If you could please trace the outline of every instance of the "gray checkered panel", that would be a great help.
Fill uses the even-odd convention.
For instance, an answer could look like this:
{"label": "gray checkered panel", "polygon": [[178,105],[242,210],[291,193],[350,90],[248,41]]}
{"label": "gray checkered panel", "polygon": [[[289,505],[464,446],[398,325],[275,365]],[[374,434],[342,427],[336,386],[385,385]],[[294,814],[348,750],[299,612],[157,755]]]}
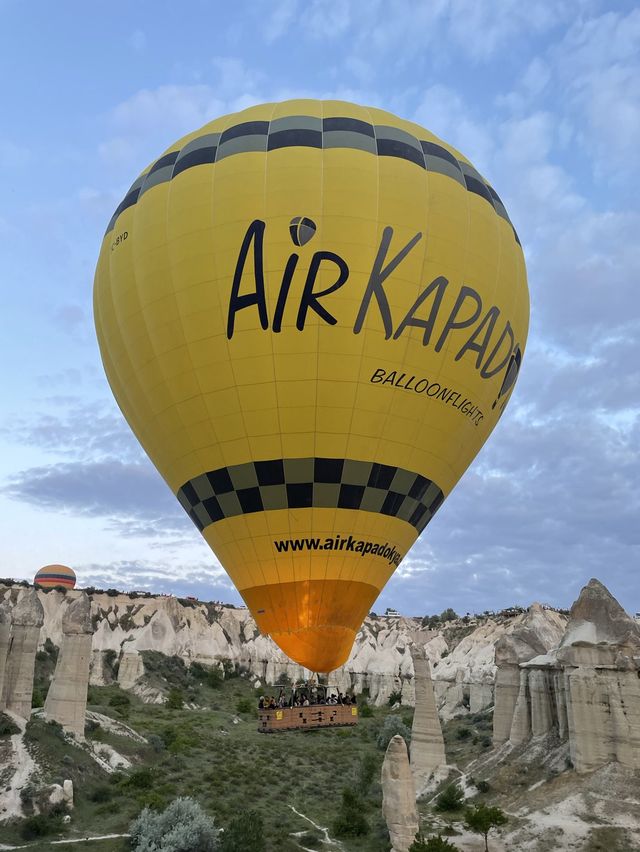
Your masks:
{"label": "gray checkered panel", "polygon": [[[207,133],[190,141],[183,149],[163,155],[152,167],[148,173],[137,180],[115,212],[107,229],[107,233],[112,230],[120,213],[137,202],[139,197],[152,187],[172,180],[186,169],[205,164],[214,164],[227,157],[254,151],[267,152],[288,147],[307,147],[320,149],[345,148],[365,151],[375,156],[400,158],[424,170],[436,172],[456,181],[466,190],[479,196],[492,206],[497,214],[511,224],[504,205],[493,189],[471,165],[460,161],[447,149],[431,141],[422,140],[396,127],[370,124],[362,120],[344,117],[321,118],[301,115],[283,117],[270,121],[251,121],[232,126],[220,133]],[[519,241],[514,229],[514,238]]]}
{"label": "gray checkered panel", "polygon": [[396,467],[358,460],[311,457],[253,462],[222,468],[202,474],[185,483],[177,493],[178,500],[199,530],[226,518],[249,513],[279,509],[310,508],[338,508],[363,510],[396,517],[410,524],[421,533],[444,500],[444,493],[435,483],[419,474]]}

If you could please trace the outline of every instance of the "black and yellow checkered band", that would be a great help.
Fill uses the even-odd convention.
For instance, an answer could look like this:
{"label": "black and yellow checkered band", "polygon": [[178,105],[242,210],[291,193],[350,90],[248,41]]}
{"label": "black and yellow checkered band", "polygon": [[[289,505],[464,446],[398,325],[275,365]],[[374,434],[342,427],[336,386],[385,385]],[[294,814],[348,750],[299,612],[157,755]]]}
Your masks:
{"label": "black and yellow checkered band", "polygon": [[232,126],[222,132],[207,133],[193,139],[180,150],[166,154],[156,161],[149,171],[136,180],[114,213],[107,229],[107,234],[112,230],[119,215],[127,208],[135,204],[144,193],[156,185],[170,181],[187,169],[202,165],[218,163],[229,156],[250,152],[266,152],[289,147],[307,147],[321,149],[343,148],[359,150],[377,156],[388,156],[402,159],[424,170],[439,173],[459,183],[464,189],[481,197],[513,228],[514,238],[519,244],[519,239],[501,200],[495,191],[471,165],[456,158],[448,149],[431,141],[420,139],[397,127],[371,124],[354,118],[340,117],[287,116],[270,121],[251,121]]}
{"label": "black and yellow checkered band", "polygon": [[351,509],[373,512],[398,518],[410,524],[421,533],[444,500],[444,493],[435,483],[421,475],[404,469],[372,462],[330,458],[311,457],[250,462],[206,472],[186,482],[177,492],[178,500],[199,530],[227,518],[262,511],[307,508]]}

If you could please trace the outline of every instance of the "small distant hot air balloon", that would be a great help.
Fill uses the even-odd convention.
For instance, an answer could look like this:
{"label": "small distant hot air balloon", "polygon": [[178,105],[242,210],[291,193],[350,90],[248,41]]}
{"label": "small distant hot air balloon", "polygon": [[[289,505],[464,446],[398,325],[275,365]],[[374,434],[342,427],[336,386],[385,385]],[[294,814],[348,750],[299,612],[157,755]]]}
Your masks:
{"label": "small distant hot air balloon", "polygon": [[93,309],[103,364],[117,402],[141,444],[233,580],[261,628],[294,660],[314,671],[329,672],[346,661],[359,626],[383,587],[492,432],[514,388],[528,335],[529,301],[523,252],[517,234],[496,191],[463,155],[422,127],[380,110],[337,101],[298,100],[257,106],[215,120],[172,145],[136,179],[108,224],[96,272]]}
{"label": "small distant hot air balloon", "polygon": [[76,573],[69,567],[57,564],[53,564],[45,566],[38,570],[34,578],[34,585],[38,585],[44,588],[52,588],[58,586],[62,586],[68,588],[74,588],[76,583]]}

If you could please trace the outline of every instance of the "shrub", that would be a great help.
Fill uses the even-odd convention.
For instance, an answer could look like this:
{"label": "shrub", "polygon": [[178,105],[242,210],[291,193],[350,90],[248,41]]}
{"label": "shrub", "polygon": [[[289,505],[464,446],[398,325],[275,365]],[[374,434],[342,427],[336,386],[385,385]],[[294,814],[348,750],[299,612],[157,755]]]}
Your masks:
{"label": "shrub", "polygon": [[92,791],[89,796],[90,801],[97,803],[102,803],[110,801],[113,795],[113,789],[109,785],[101,784]]}
{"label": "shrub", "polygon": [[146,738],[149,745],[153,750],[154,752],[158,753],[164,750],[166,746],[165,742],[162,737],[152,733],[147,735]]}
{"label": "shrub", "polygon": [[193,662],[188,671],[189,677],[210,688],[215,689],[219,688],[222,684],[224,680],[223,671],[218,666],[208,667],[198,662]]}
{"label": "shrub", "polygon": [[48,636],[43,643],[43,649],[46,654],[55,661],[57,661],[59,650],[58,646],[55,645],[51,639]]}
{"label": "shrub", "polygon": [[223,666],[224,678],[228,680],[233,678],[238,677],[238,671],[235,666],[232,662],[228,660],[223,660]]}
{"label": "shrub", "polygon": [[451,608],[447,608],[441,613],[440,618],[441,622],[446,622],[458,619],[457,613]]}
{"label": "shrub", "polygon": [[162,813],[155,813],[147,808],[130,824],[131,848],[137,852],[213,852],[219,848],[218,839],[218,832],[213,821],[192,798],[177,798]]}
{"label": "shrub", "polygon": [[489,792],[491,788],[491,786],[489,782],[485,780],[480,780],[475,785],[479,792],[480,793],[485,794]]}
{"label": "shrub", "polygon": [[20,732],[20,728],[14,723],[12,719],[3,713],[0,713],[0,737],[11,736]]}
{"label": "shrub", "polygon": [[366,702],[361,703],[358,710],[359,716],[362,718],[370,718],[374,716],[374,711],[372,707]]}
{"label": "shrub", "polygon": [[254,703],[250,699],[246,698],[239,698],[236,704],[236,709],[237,713],[242,714],[250,714],[254,712]]}
{"label": "shrub", "polygon": [[333,830],[336,835],[340,837],[349,836],[362,836],[368,834],[369,830],[369,825],[364,815],[365,805],[364,801],[360,795],[350,788],[344,788],[342,792],[342,801],[333,825]]}
{"label": "shrub", "polygon": [[32,693],[32,708],[42,708],[44,705],[48,689],[46,690],[39,687],[34,686]]}
{"label": "shrub", "polygon": [[416,834],[415,840],[409,848],[409,852],[459,852],[457,847],[441,837],[440,835],[431,837],[426,839],[420,834]]}
{"label": "shrub", "polygon": [[153,787],[154,780],[152,770],[149,768],[142,768],[135,771],[125,780],[123,785],[132,789],[147,790]]}
{"label": "shrub", "polygon": [[46,722],[47,728],[51,734],[59,739],[64,740],[65,738],[65,733],[63,728],[61,724],[55,720],[51,719]]}
{"label": "shrub", "polygon": [[456,732],[456,738],[459,740],[465,740],[471,737],[471,730],[465,727],[461,727]]}
{"label": "shrub", "polygon": [[42,813],[29,817],[22,823],[20,831],[21,837],[26,840],[31,840],[53,834],[59,834],[66,830],[63,821],[63,817],[65,813],[64,808],[57,806],[47,813]]}
{"label": "shrub", "polygon": [[114,680],[117,676],[119,667],[118,653],[112,649],[107,649],[103,654],[104,666]]}
{"label": "shrub", "polygon": [[460,787],[456,784],[449,784],[437,798],[435,807],[437,811],[445,812],[454,811],[460,809],[464,801],[464,795]]}
{"label": "shrub", "polygon": [[184,704],[184,696],[182,690],[175,688],[171,688],[168,694],[165,706],[169,709],[179,710],[183,708]]}
{"label": "shrub", "polygon": [[377,737],[376,742],[379,749],[386,750],[392,737],[398,734],[402,736],[409,747],[411,739],[411,732],[398,716],[391,715],[386,718],[382,727]]}
{"label": "shrub", "polygon": [[236,817],[224,832],[219,852],[266,852],[267,848],[264,837],[264,827],[262,817],[254,811],[248,811]]}
{"label": "shrub", "polygon": [[400,705],[402,702],[402,695],[401,691],[392,691],[389,696],[388,703],[389,706],[392,707],[396,704]]}
{"label": "shrub", "polygon": [[109,701],[109,706],[118,709],[123,710],[130,707],[131,703],[131,699],[126,693],[122,691],[118,691],[112,695]]}

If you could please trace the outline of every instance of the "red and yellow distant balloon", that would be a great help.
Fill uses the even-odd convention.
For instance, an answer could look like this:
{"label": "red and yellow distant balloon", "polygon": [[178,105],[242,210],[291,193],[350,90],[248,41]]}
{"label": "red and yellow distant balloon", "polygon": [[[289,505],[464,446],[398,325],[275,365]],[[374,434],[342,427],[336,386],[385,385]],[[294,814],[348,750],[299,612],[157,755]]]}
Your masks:
{"label": "red and yellow distant balloon", "polygon": [[43,567],[36,572],[34,579],[34,585],[38,585],[44,588],[52,588],[58,586],[74,589],[76,582],[76,575],[73,569],[63,565],[55,564],[51,564]]}

